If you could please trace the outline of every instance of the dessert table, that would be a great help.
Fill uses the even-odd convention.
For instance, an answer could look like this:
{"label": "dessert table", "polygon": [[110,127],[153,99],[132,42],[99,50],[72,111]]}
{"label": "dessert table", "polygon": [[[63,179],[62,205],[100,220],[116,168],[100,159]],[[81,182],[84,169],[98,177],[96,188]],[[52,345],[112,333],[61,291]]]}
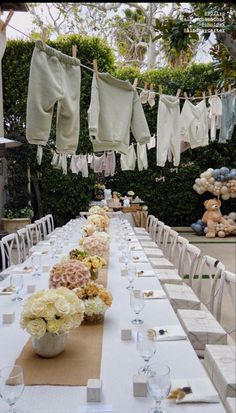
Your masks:
{"label": "dessert table", "polygon": [[[130,306],[129,290],[125,288],[129,282],[121,270],[125,268],[120,259],[121,254],[120,245],[120,218],[111,218],[109,231],[110,235],[110,248],[108,274],[108,288],[113,296],[113,303],[110,309],[106,312],[104,326],[101,364],[102,398],[101,403],[86,403],[86,386],[26,386],[22,395],[16,404],[16,408],[20,409],[25,413],[79,413],[112,411],[116,413],[144,413],[155,404],[150,396],[144,397],[134,397],[132,377],[144,363],[136,349],[136,336],[137,328],[131,322],[135,315]],[[23,302],[11,302],[11,295],[0,295],[0,368],[6,365],[14,363],[30,336],[20,328],[19,323]],[[204,368],[187,338],[186,340],[157,342],[157,351],[150,363],[159,362],[169,365],[171,372],[171,379],[187,379],[208,378]],[[140,316],[148,327],[172,325],[176,326],[180,324],[176,315],[167,299],[145,300],[145,306]],[[60,260],[61,256],[77,246],[79,238],[79,231],[75,231],[68,239],[64,240],[62,253],[53,258],[51,257],[49,244],[45,243],[45,249],[49,248],[49,253],[43,257],[43,271],[41,277],[34,277],[30,274],[24,274],[25,284],[35,282],[37,290],[48,288],[48,278],[49,268],[45,268]],[[177,404],[172,400],[163,400],[163,406],[170,413],[224,413],[225,409],[221,403],[191,403]],[[143,277],[135,277],[134,284],[135,289],[163,289],[156,277]],[[2,324],[2,314],[10,311],[15,311],[15,321],[11,324]],[[132,328],[132,340],[128,341],[121,340],[121,328]],[[0,399],[0,413],[7,411],[7,404]],[[149,262],[139,266],[147,270],[153,270]],[[7,276],[1,283],[1,288],[10,284]],[[30,257],[23,265],[30,265]],[[25,289],[23,291],[24,298],[28,296]]]}

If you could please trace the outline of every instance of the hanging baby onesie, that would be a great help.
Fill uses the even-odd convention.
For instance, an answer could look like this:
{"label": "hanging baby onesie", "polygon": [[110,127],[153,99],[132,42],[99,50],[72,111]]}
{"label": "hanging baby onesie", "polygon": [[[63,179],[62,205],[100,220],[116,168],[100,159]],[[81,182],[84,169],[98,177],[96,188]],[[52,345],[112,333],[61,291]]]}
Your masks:
{"label": "hanging baby onesie", "polygon": [[209,97],[208,102],[210,106],[209,107],[208,117],[210,122],[210,133],[211,141],[215,141],[216,137],[216,129],[220,129],[221,125],[222,107],[222,103],[220,97],[216,95],[213,95]]}
{"label": "hanging baby onesie", "polygon": [[141,171],[144,169],[146,170],[148,168],[148,164],[147,151],[146,145],[139,145],[137,142],[137,154],[138,166],[138,170]]}
{"label": "hanging baby onesie", "polygon": [[148,99],[149,91],[144,89],[145,90],[142,90],[139,96],[140,98],[140,100],[142,104],[146,104],[148,101]]}
{"label": "hanging baby onesie", "polygon": [[142,106],[137,92],[129,81],[120,80],[113,77],[108,73],[94,73],[93,77],[92,86],[90,106],[88,111],[89,129],[90,139],[92,143],[94,152],[109,150],[115,150],[126,155],[129,147],[130,137],[130,128],[134,137],[139,144],[144,144],[150,141],[150,133]]}
{"label": "hanging baby onesie", "polygon": [[152,137],[151,135],[150,141],[147,145],[148,150],[149,150],[156,147],[156,139],[154,134]]}
{"label": "hanging baby onesie", "polygon": [[171,150],[174,156],[174,166],[178,166],[180,159],[180,115],[179,98],[175,96],[161,95],[159,101],[157,119],[157,150],[156,155],[157,165],[163,167],[167,159],[168,148],[171,147]]}
{"label": "hanging baby onesie", "polygon": [[114,176],[115,172],[116,163],[116,159],[114,151],[109,151],[108,153],[107,151],[106,160],[105,172],[104,176],[106,177],[110,176]]}
{"label": "hanging baby onesie", "polygon": [[134,170],[135,169],[137,157],[136,154],[133,144],[132,143],[129,147],[126,155],[122,154],[121,153],[120,162],[122,171]]}
{"label": "hanging baby onesie", "polygon": [[227,93],[223,93],[221,98],[222,100],[222,110],[221,125],[219,137],[219,143],[225,143],[232,138],[233,131],[234,127],[235,115],[235,96],[234,92],[225,92]]}
{"label": "hanging baby onesie", "polygon": [[82,177],[88,178],[88,169],[87,156],[82,154],[78,154],[80,155],[72,155],[71,159],[70,168],[72,172],[73,173],[77,174],[80,172],[82,173]]}
{"label": "hanging baby onesie", "polygon": [[181,141],[189,143],[189,144],[192,149],[197,147],[204,146],[208,145],[209,141],[208,130],[208,124],[206,103],[204,99],[196,105],[192,104],[188,99],[186,99],[183,106],[180,117],[180,137]]}
{"label": "hanging baby onesie", "polygon": [[94,170],[95,173],[101,173],[105,171],[106,167],[106,154],[104,153],[103,155],[99,157],[94,154],[93,157],[90,167]]}
{"label": "hanging baby onesie", "polygon": [[57,117],[56,144],[57,152],[74,154],[78,145],[80,125],[80,89],[81,79],[80,60],[66,55],[44,44],[41,40],[37,40],[34,49],[31,61],[28,92],[26,123],[26,137],[29,143],[39,145],[45,146],[49,138],[54,105],[57,101]]}
{"label": "hanging baby onesie", "polygon": [[149,91],[148,100],[148,102],[150,106],[151,107],[155,106],[155,92],[151,91]]}

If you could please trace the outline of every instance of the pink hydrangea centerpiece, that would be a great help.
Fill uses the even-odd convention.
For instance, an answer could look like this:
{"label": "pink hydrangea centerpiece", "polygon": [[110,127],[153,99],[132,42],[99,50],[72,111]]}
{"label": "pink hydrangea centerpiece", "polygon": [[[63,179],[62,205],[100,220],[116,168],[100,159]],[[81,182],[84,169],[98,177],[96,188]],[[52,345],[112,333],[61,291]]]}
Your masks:
{"label": "pink hydrangea centerpiece", "polygon": [[69,260],[54,265],[50,272],[49,281],[49,287],[52,288],[65,287],[69,289],[73,289],[75,288],[84,286],[90,279],[90,272],[86,265],[82,262],[78,260]]}

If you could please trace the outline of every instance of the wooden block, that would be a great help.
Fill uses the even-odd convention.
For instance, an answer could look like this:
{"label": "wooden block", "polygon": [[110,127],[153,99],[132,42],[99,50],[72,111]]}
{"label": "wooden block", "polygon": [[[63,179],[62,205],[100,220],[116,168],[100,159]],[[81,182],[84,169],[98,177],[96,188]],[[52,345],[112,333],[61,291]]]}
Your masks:
{"label": "wooden block", "polygon": [[28,284],[27,287],[27,293],[34,293],[36,289],[36,285],[34,284]]}
{"label": "wooden block", "polygon": [[131,340],[132,338],[132,329],[128,327],[126,328],[122,328],[121,331],[121,340]]}
{"label": "wooden block", "polygon": [[146,397],[147,395],[147,376],[143,375],[134,375],[133,378],[133,396],[138,397]]}
{"label": "wooden block", "polygon": [[15,312],[10,312],[8,313],[3,313],[2,317],[4,325],[5,324],[10,324],[14,322],[15,318]]}
{"label": "wooden block", "polygon": [[101,400],[102,382],[101,380],[97,379],[88,379],[87,386],[87,402],[100,402]]}

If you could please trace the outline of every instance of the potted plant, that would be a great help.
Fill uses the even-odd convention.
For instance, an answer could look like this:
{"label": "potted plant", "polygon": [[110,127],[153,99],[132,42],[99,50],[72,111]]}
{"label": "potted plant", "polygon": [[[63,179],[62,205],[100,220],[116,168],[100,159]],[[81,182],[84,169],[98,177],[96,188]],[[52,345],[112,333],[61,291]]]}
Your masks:
{"label": "potted plant", "polygon": [[5,207],[4,214],[4,218],[2,218],[3,226],[3,230],[9,233],[15,232],[19,229],[25,227],[26,225],[31,223],[31,220],[33,216],[33,210],[31,207],[27,206],[26,207],[18,209]]}

